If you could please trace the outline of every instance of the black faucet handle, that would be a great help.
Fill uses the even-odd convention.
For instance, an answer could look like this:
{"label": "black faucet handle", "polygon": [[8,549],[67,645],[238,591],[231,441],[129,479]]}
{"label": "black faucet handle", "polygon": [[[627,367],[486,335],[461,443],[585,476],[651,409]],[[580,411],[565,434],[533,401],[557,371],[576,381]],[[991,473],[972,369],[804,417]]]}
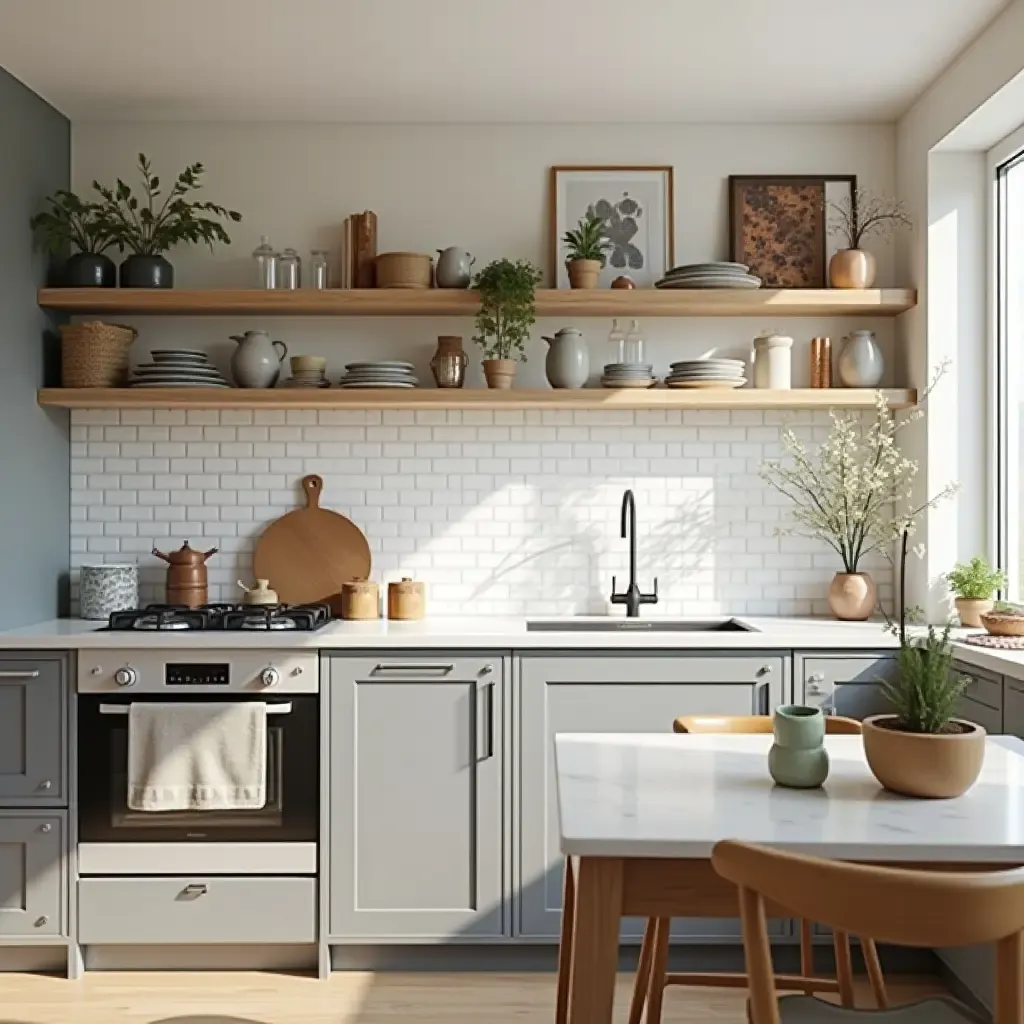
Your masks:
{"label": "black faucet handle", "polygon": [[656,576],[653,582],[653,592],[649,594],[642,594],[638,597],[641,604],[654,604],[658,603],[658,581]]}

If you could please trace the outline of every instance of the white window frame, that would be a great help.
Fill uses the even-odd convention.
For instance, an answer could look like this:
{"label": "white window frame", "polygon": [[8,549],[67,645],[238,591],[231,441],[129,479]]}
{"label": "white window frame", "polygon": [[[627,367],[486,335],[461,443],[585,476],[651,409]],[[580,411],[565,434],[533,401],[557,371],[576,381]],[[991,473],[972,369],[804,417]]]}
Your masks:
{"label": "white window frame", "polygon": [[[1020,401],[1011,407],[1008,401],[1010,380],[1024,381],[1024,367],[1021,363],[1022,353],[1005,347],[1005,326],[999,299],[1005,264],[1005,240],[1001,238],[1000,193],[1002,188],[1001,169],[1015,158],[1024,155],[1024,124],[992,148],[987,155],[987,175],[989,200],[988,279],[988,437],[987,442],[990,488],[988,499],[989,515],[990,559],[1008,571],[1018,586],[1017,600],[1024,600],[1024,579],[1020,579],[1021,553],[1021,509],[1019,476],[1012,494],[1009,485],[1008,443],[1000,427],[1007,423],[1007,435],[1020,437],[1019,411]],[[1015,521],[1015,528],[1009,529],[1010,521]]]}

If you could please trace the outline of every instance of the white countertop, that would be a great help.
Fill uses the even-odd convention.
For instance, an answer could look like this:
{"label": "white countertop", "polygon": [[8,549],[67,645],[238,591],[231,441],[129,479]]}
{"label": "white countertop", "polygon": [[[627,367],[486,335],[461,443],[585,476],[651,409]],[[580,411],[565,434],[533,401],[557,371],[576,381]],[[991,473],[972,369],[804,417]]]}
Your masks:
{"label": "white countertop", "polygon": [[896,640],[884,631],[882,622],[844,623],[829,619],[738,617],[755,628],[755,632],[644,632],[643,623],[657,620],[654,615],[638,620],[637,632],[527,632],[526,619],[498,618],[429,619],[408,623],[380,620],[369,622],[334,622],[314,633],[284,632],[188,633],[160,632],[113,633],[102,631],[103,622],[72,619],[60,619],[0,632],[0,649],[166,648],[177,647],[192,649],[212,648],[343,649],[374,648],[409,649],[435,647],[453,649],[650,649],[682,650],[849,649],[878,650],[896,647]]}
{"label": "white countertop", "polygon": [[916,800],[885,792],[867,769],[860,736],[832,736],[825,738],[831,761],[830,776],[821,790],[797,790],[774,786],[766,764],[773,736],[641,734],[561,734],[554,737],[562,851],[565,855],[707,858],[716,842],[729,837],[809,854],[844,859],[1024,863],[1024,744],[1012,739],[989,740],[980,781],[965,795],[955,800]]}

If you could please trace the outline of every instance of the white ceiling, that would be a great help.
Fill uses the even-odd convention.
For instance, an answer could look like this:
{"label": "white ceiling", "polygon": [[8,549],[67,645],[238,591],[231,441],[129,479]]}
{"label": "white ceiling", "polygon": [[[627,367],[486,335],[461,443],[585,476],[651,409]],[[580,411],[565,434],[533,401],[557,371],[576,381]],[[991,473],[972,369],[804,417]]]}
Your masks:
{"label": "white ceiling", "polygon": [[74,120],[138,119],[435,122],[615,122],[890,121],[900,115],[1008,0],[0,0],[0,64]]}

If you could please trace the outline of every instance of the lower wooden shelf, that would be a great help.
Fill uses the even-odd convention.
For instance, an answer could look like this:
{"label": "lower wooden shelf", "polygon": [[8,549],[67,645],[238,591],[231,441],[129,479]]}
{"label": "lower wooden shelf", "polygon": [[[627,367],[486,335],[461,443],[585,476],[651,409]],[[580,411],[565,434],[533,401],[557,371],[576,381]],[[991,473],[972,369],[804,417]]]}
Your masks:
{"label": "lower wooden shelf", "polygon": [[[631,410],[662,409],[873,409],[878,391],[870,389],[816,389],[762,390],[747,388],[733,390],[611,389],[557,390],[418,389],[398,390],[191,389],[163,389],[43,388],[37,393],[40,406],[82,409],[152,408],[193,409],[390,409],[405,410],[444,409],[519,410],[528,409]],[[887,389],[882,392],[893,410],[915,406],[918,393],[912,389]]]}

